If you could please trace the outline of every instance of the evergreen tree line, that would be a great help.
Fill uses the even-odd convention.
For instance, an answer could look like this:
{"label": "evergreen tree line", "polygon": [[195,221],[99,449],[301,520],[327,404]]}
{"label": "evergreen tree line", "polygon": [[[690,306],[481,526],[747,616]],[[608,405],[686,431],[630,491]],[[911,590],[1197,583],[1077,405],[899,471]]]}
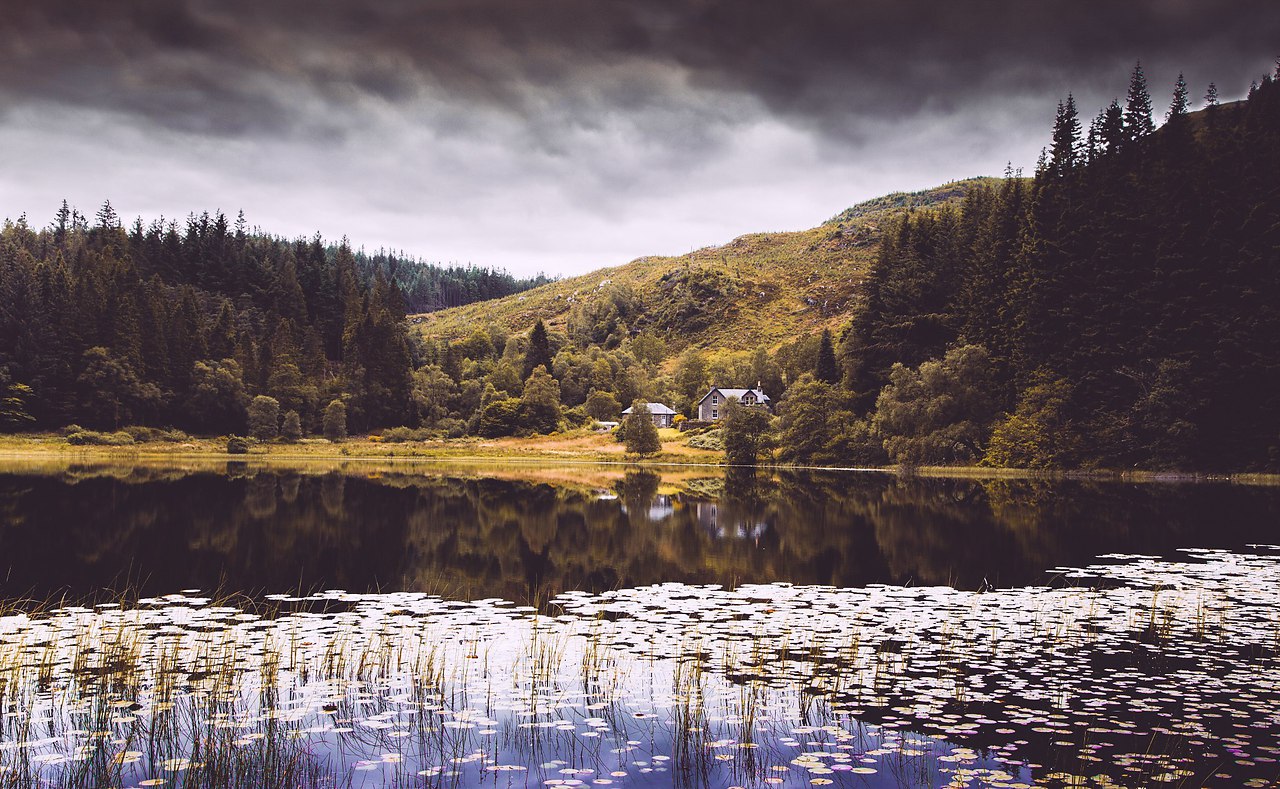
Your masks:
{"label": "evergreen tree line", "polygon": [[426,313],[515,294],[551,282],[552,278],[540,273],[530,278],[517,278],[504,270],[473,266],[441,265],[412,260],[401,255],[393,255],[383,249],[371,255],[359,250],[355,254],[359,270],[367,282],[372,282],[378,272],[399,287],[407,313]]}
{"label": "evergreen tree line", "polygon": [[1280,467],[1280,70],[1253,86],[1246,101],[1221,106],[1211,85],[1202,111],[1190,115],[1187,84],[1180,76],[1162,126],[1157,130],[1141,65],[1133,73],[1125,104],[1111,102],[1084,130],[1072,96],[1059,105],[1051,143],[1031,180],[1009,176],[1000,186],[972,189],[959,206],[909,212],[887,233],[865,291],[840,344],[841,385],[808,379],[793,387],[779,424],[782,456],[803,461],[969,463],[1031,467],[1154,467],[1237,470]]}
{"label": "evergreen tree line", "polygon": [[248,232],[242,217],[232,226],[223,214],[192,216],[181,233],[174,221],[124,227],[108,202],[91,221],[64,203],[50,226],[35,231],[23,217],[0,230],[0,376],[6,407],[0,416],[9,428],[55,427],[73,423],[104,430],[130,424],[174,426],[205,433],[240,432],[246,427],[246,408],[252,395],[270,395],[309,431],[319,430],[325,405],[337,398],[344,403],[354,427],[403,423],[409,412],[408,384],[412,361],[405,323],[406,300],[396,278],[421,266],[384,255],[363,260],[345,244],[326,246],[319,237],[289,241]]}

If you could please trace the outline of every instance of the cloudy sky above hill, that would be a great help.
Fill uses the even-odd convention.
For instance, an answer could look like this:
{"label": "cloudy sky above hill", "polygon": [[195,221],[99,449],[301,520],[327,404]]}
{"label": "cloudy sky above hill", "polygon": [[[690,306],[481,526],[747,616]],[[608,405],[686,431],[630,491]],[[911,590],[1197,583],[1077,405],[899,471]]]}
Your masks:
{"label": "cloudy sky above hill", "polygon": [[575,273],[649,254],[677,254],[752,231],[808,228],[863,198],[1004,171],[1006,162],[1030,170],[1048,135],[1057,101],[1073,90],[1086,118],[1125,89],[1134,61],[1141,59],[1160,115],[1180,70],[1197,98],[1213,80],[1226,100],[1241,97],[1280,52],[1280,5],[1273,0],[1221,3],[1190,0],[972,0],[964,3],[929,0],[363,0],[146,0],[118,3],[52,0],[8,9],[0,22],[0,215],[46,225],[64,197],[90,216],[108,198],[124,218],[185,218],[190,211],[244,211],[250,223],[277,235],[349,236],[355,245],[396,249],[431,260],[505,267],[517,273]]}

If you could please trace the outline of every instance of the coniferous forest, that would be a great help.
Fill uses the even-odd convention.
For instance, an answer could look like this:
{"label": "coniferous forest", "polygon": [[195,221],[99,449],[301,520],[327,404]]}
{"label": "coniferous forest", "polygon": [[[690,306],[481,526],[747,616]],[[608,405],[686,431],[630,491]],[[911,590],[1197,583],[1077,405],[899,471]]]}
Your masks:
{"label": "coniferous forest", "polygon": [[1276,467],[1280,460],[1280,83],[1271,77],[1254,86],[1246,101],[1219,106],[1211,86],[1204,111],[1189,115],[1187,87],[1179,78],[1161,128],[1153,129],[1151,101],[1140,66],[1133,73],[1126,103],[1112,103],[1085,127],[1071,96],[1059,105],[1052,143],[1031,181],[1008,179],[1000,187],[973,189],[959,207],[906,215],[889,234],[843,346],[847,382],[856,396],[853,412],[870,416],[895,438],[884,445],[895,459],[926,463],[984,460],[993,465],[1147,467],[1226,469]]}
{"label": "coniferous forest", "polygon": [[403,423],[409,418],[408,383],[413,360],[405,325],[406,311],[422,312],[507,295],[544,282],[545,278],[518,280],[505,272],[473,267],[440,267],[381,252],[371,255],[353,252],[346,241],[328,246],[318,237],[288,241],[249,231],[242,215],[233,225],[223,214],[191,216],[184,224],[160,221],[125,228],[108,201],[91,220],[64,203],[49,226],[35,231],[24,218],[6,224],[0,239],[0,385],[9,427],[55,427],[72,423],[106,430],[128,425],[172,426],[207,433],[243,432],[250,396],[269,393],[283,412],[296,411],[302,429],[320,431],[323,406],[340,398],[352,429]]}
{"label": "coniferous forest", "polygon": [[383,253],[368,256],[313,240],[284,241],[230,225],[222,215],[125,229],[108,204],[91,221],[64,206],[49,226],[36,231],[23,220],[6,224],[0,242],[0,387],[8,429],[57,428],[72,423],[106,430],[139,423],[216,434],[253,429],[253,398],[270,397],[256,417],[294,432],[319,433],[342,408],[351,431],[403,425],[486,435],[549,431],[590,418],[612,418],[635,399],[671,403],[686,411],[709,383],[764,381],[778,409],[771,425],[749,418],[723,427],[769,434],[727,444],[801,463],[1147,468],[1252,470],[1280,468],[1280,72],[1255,84],[1245,101],[1219,105],[1212,85],[1197,112],[1180,78],[1164,111],[1155,108],[1141,68],[1136,67],[1126,96],[1084,119],[1071,95],[1060,102],[1051,140],[1031,179],[1012,172],[994,185],[974,185],[959,202],[907,211],[882,235],[880,252],[841,333],[741,353],[740,369],[716,371],[698,348],[669,360],[665,349],[683,344],[660,329],[612,330],[662,307],[614,298],[599,316],[578,316],[567,336],[538,325],[526,338],[491,329],[451,342],[417,339],[405,314],[503,296],[539,283],[484,269],[431,267]]}

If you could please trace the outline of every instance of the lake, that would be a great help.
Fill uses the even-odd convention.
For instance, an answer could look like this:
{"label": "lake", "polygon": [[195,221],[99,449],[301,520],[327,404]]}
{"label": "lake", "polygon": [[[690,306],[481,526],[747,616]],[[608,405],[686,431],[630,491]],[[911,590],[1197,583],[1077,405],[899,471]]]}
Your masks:
{"label": "lake", "polygon": [[1229,484],[902,477],[883,473],[758,472],[687,467],[379,462],[105,464],[3,462],[0,476],[0,786],[794,786],[1269,785],[1279,777],[1280,694],[1276,658],[1280,637],[1280,488]]}

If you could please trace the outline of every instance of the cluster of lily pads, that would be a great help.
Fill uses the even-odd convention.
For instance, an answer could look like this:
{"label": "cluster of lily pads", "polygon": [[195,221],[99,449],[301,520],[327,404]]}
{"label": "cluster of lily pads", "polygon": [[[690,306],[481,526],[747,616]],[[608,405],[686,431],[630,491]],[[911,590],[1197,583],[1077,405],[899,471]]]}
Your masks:
{"label": "cluster of lily pads", "polygon": [[211,600],[194,590],[135,602],[15,612],[0,616],[0,786],[892,786],[1173,785],[1266,786],[1280,777],[1280,674],[1277,670],[1280,551],[1258,545],[1249,554],[1197,550],[1181,561],[1114,555],[1091,567],[1062,570],[1055,586],[970,592],[941,587],[698,586],[667,584],[595,594],[565,593],[540,610],[495,599],[463,601],[415,593],[272,595],[254,608]]}

